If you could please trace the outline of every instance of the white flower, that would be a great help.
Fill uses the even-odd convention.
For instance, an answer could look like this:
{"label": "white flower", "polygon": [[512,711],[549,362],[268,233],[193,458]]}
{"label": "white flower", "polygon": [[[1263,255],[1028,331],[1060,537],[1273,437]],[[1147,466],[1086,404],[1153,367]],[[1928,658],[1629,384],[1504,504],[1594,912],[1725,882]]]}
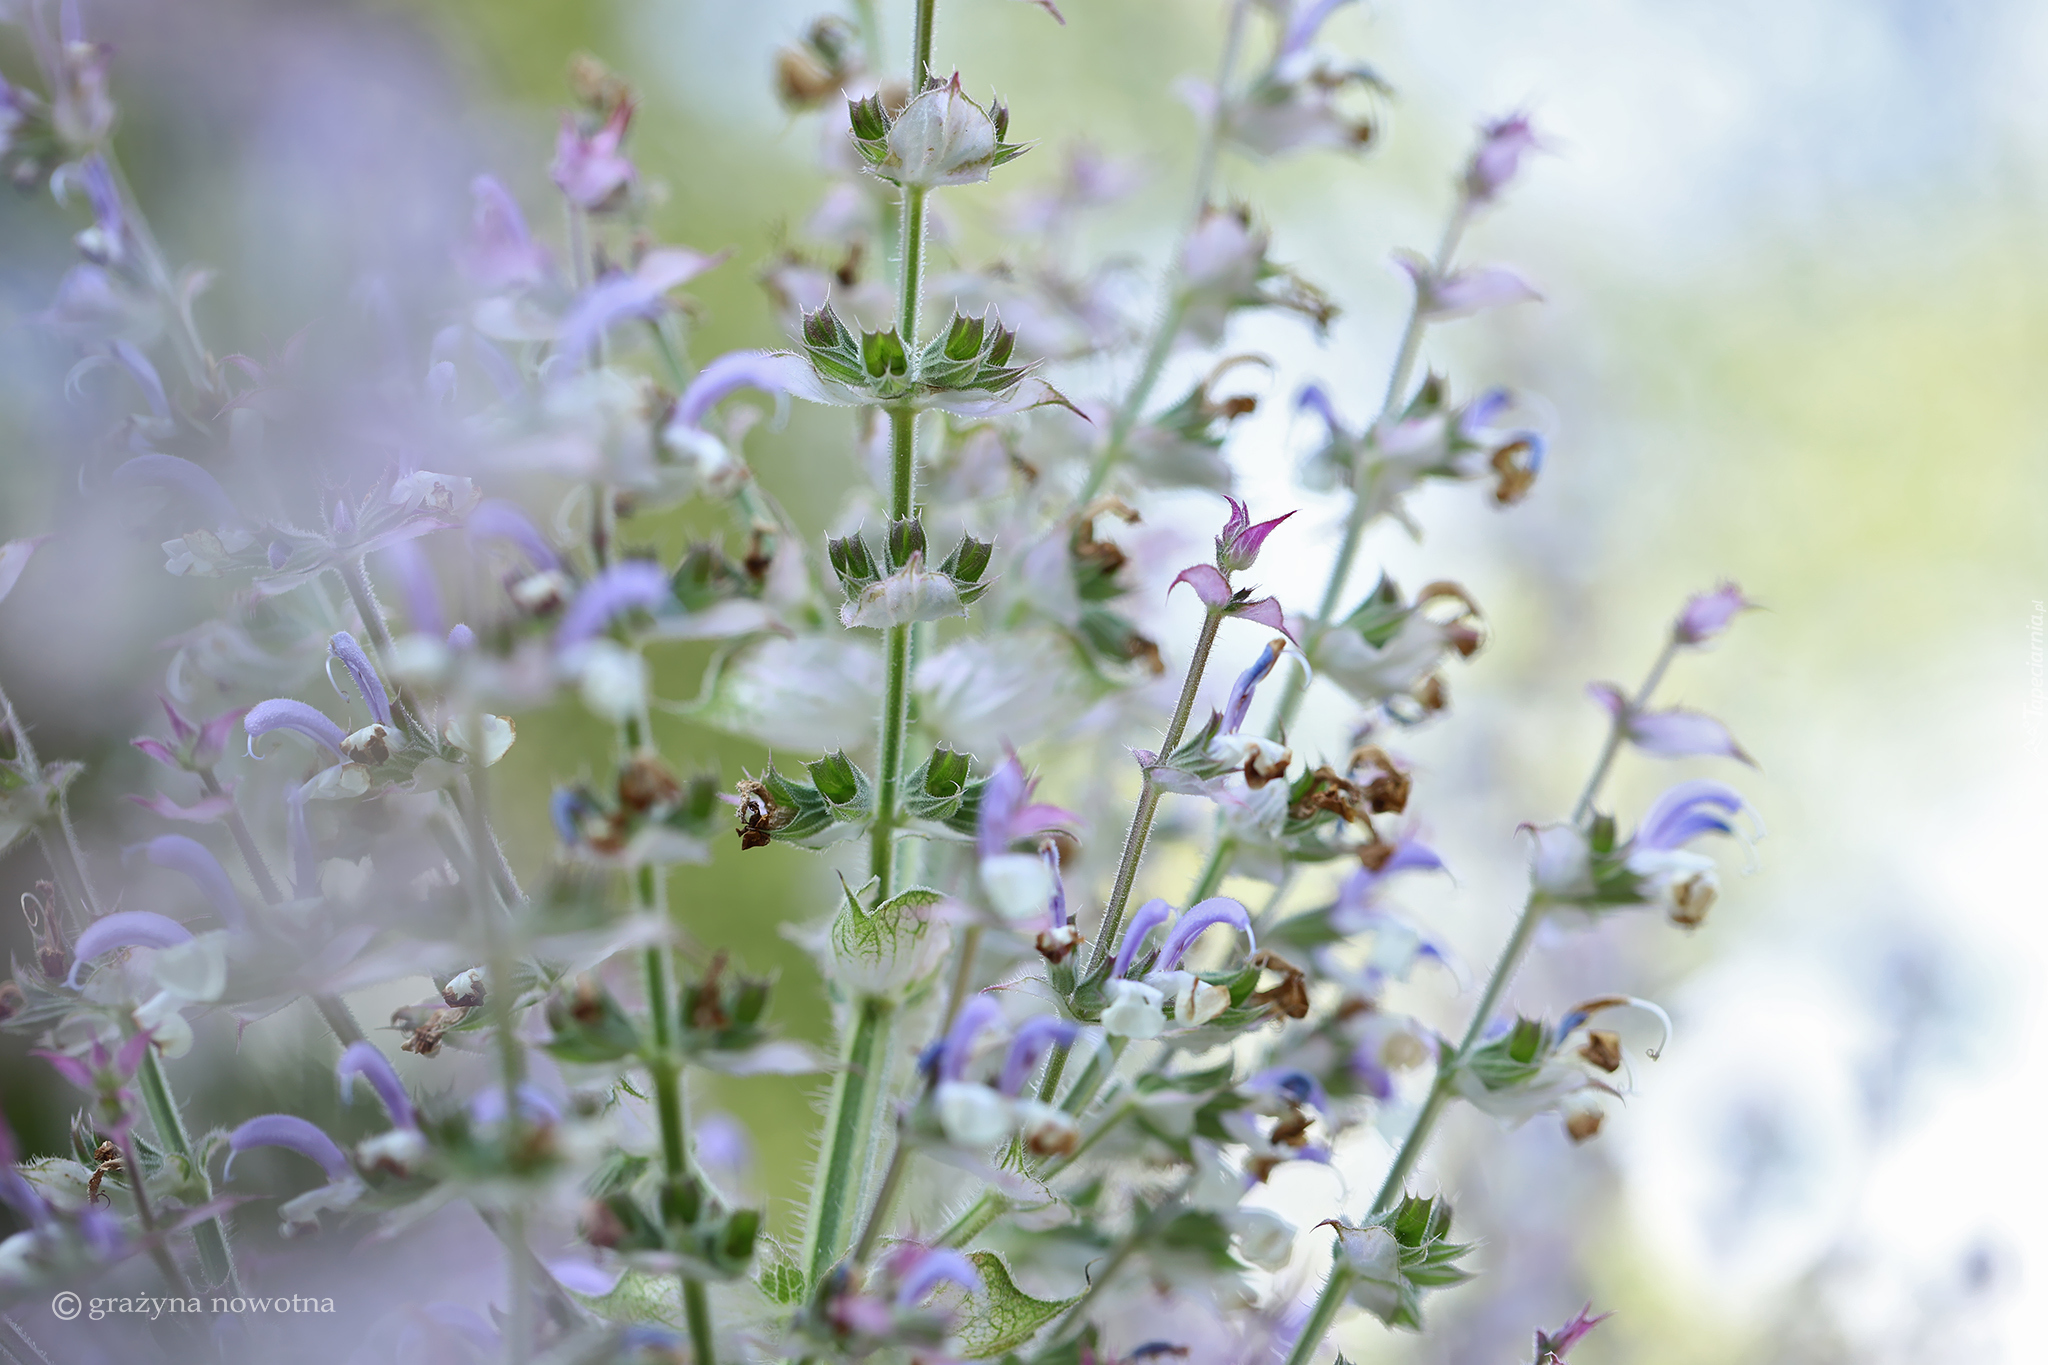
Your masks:
{"label": "white flower", "polygon": [[429,1144],[418,1131],[408,1128],[399,1128],[361,1141],[355,1149],[359,1165],[366,1169],[382,1169],[398,1175],[409,1175],[419,1168],[429,1153]]}
{"label": "white flower", "polygon": [[1339,1233],[1339,1249],[1352,1275],[1350,1295],[1353,1301],[1384,1320],[1394,1315],[1400,1309],[1403,1280],[1400,1268],[1400,1246],[1391,1231],[1378,1225],[1358,1229],[1342,1229]]}
{"label": "white flower", "polygon": [[[486,767],[496,763],[511,746],[516,737],[516,728],[508,717],[484,714],[481,718],[482,761]],[[459,716],[450,719],[443,727],[443,736],[448,744],[466,754],[474,756],[478,747],[472,731],[473,717]]]}
{"label": "white flower", "polygon": [[964,95],[957,74],[950,83],[923,92],[908,104],[886,132],[886,157],[875,167],[876,173],[901,185],[924,188],[985,182],[997,160],[999,136],[992,116]]}
{"label": "white flower", "polygon": [[369,769],[361,764],[344,763],[331,766],[317,773],[302,786],[301,791],[306,799],[337,800],[363,795],[369,788]]}
{"label": "white flower", "polygon": [[204,1003],[218,1000],[226,986],[226,934],[220,930],[199,935],[184,943],[157,950],[151,965],[151,975],[162,991],[181,1001]]}
{"label": "white flower", "polygon": [[1338,627],[1327,632],[1316,648],[1315,665],[1326,675],[1354,697],[1368,704],[1409,691],[1439,665],[1449,645],[1445,628],[1418,612],[1410,614],[1383,645],[1374,647],[1354,631]]}
{"label": "white flower", "polygon": [[1107,1034],[1142,1040],[1156,1038],[1165,1030],[1166,1022],[1162,1010],[1164,997],[1160,991],[1144,983],[1126,979],[1109,981],[1107,989],[1112,1001],[1101,1017],[1101,1023]]}
{"label": "white flower", "polygon": [[388,499],[391,505],[449,516],[464,516],[479,500],[478,490],[469,478],[421,470],[401,478],[394,483]]}
{"label": "white flower", "polygon": [[420,688],[436,686],[445,679],[453,655],[443,641],[425,634],[411,633],[394,640],[389,657],[389,670],[394,682]]}
{"label": "white flower", "polygon": [[1175,1004],[1174,1022],[1181,1027],[1196,1026],[1210,1022],[1230,1006],[1230,993],[1226,988],[1204,982],[1192,972],[1177,970],[1149,975],[1145,983],[1157,989],[1163,994],[1171,993]]}
{"label": "white flower", "polygon": [[1042,1156],[1071,1154],[1079,1145],[1081,1133],[1078,1123],[1073,1116],[1055,1107],[1036,1100],[1018,1099],[1013,1106],[1026,1147],[1033,1154]]}
{"label": "white flower", "polygon": [[192,1029],[180,1011],[184,1002],[168,990],[161,991],[133,1010],[133,1018],[138,1028],[149,1033],[158,1052],[167,1059],[180,1057],[190,1050],[193,1042]]}
{"label": "white flower", "polygon": [[330,859],[321,862],[318,871],[318,881],[322,896],[336,905],[350,905],[359,900],[368,886],[372,870],[372,860],[367,856],[358,860]]}
{"label": "white flower", "polygon": [[1583,834],[1571,825],[1555,825],[1532,830],[1532,886],[1536,893],[1554,900],[1569,901],[1582,898],[1593,891],[1590,848]]}
{"label": "white flower", "polygon": [[985,1149],[1004,1139],[1013,1131],[1015,1120],[1009,1101],[988,1086],[966,1081],[946,1081],[937,1086],[935,1101],[941,1124],[949,1141],[964,1148]]}
{"label": "white flower", "polygon": [[642,654],[610,639],[600,637],[581,643],[565,653],[562,660],[563,671],[576,680],[582,700],[595,716],[620,724],[639,715],[646,709],[650,672]]}
{"label": "white flower", "polygon": [[978,865],[982,886],[993,908],[1009,921],[1018,922],[1034,919],[1046,913],[1054,891],[1053,874],[1044,857],[1038,854],[1010,853],[983,858]]}
{"label": "white flower", "polygon": [[1297,1230],[1291,1223],[1270,1210],[1240,1206],[1227,1215],[1225,1220],[1235,1237],[1239,1254],[1248,1263],[1269,1271],[1283,1270],[1291,1258]]}
{"label": "white flower", "polygon": [[967,615],[956,584],[950,576],[925,569],[922,553],[913,553],[903,569],[864,588],[858,598],[842,605],[840,612],[841,623],[850,628],[864,627],[877,629]]}
{"label": "white flower", "polygon": [[282,1220],[282,1233],[287,1237],[318,1228],[318,1214],[324,1211],[338,1211],[351,1207],[366,1191],[366,1187],[360,1180],[348,1179],[317,1187],[281,1205],[279,1210]]}

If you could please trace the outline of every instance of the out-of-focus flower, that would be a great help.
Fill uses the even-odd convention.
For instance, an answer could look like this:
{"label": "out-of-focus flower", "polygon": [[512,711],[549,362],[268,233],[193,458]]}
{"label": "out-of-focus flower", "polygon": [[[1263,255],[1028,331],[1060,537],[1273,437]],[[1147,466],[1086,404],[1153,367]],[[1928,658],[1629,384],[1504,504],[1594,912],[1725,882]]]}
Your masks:
{"label": "out-of-focus flower", "polygon": [[1417,308],[1422,317],[1439,320],[1459,317],[1520,302],[1541,300],[1542,294],[1520,274],[1503,266],[1476,267],[1439,274],[1425,258],[1411,252],[1399,252],[1394,260],[1412,277],[1417,293]]}
{"label": "out-of-focus flower", "polygon": [[585,359],[614,326],[633,320],[653,321],[670,309],[669,292],[724,261],[729,253],[706,255],[683,247],[660,247],[647,251],[631,270],[610,272],[579,295],[555,328],[555,340],[562,354],[581,360]]}
{"label": "out-of-focus flower", "polygon": [[1490,204],[1516,175],[1524,157],[1543,148],[1527,114],[1517,113],[1481,126],[1480,140],[1469,161],[1462,180],[1467,201],[1476,206]]}
{"label": "out-of-focus flower", "polygon": [[586,212],[602,212],[618,206],[638,175],[632,162],[620,150],[634,111],[631,100],[620,100],[597,129],[585,131],[571,114],[563,114],[550,175],[570,202]]}
{"label": "out-of-focus flower", "polygon": [[1595,683],[1588,686],[1588,691],[1616,721],[1622,721],[1626,713],[1625,738],[1642,751],[1662,757],[1704,756],[1727,756],[1755,767],[1755,762],[1740,746],[1722,722],[1703,713],[1683,708],[1627,713],[1628,698],[1616,683]]}
{"label": "out-of-focus flower", "polygon": [[471,239],[459,257],[463,268],[479,286],[488,289],[538,285],[546,280],[553,266],[547,250],[532,239],[518,202],[495,177],[480,174],[472,181],[473,217]]}
{"label": "out-of-focus flower", "polygon": [[1687,601],[1674,626],[1674,639],[1681,645],[1698,646],[1718,637],[1743,612],[1756,609],[1756,604],[1748,600],[1734,583],[1723,583],[1710,592],[1695,595]]}
{"label": "out-of-focus flower", "polygon": [[1178,262],[1183,327],[1199,342],[1212,345],[1221,340],[1231,313],[1241,309],[1276,306],[1300,313],[1325,330],[1338,311],[1323,294],[1293,272],[1269,261],[1270,232],[1255,223],[1249,207],[1235,205],[1224,208],[1207,207],[1196,225],[1183,241]]}
{"label": "out-of-focus flower", "polygon": [[1565,1365],[1566,1358],[1571,1349],[1597,1325],[1612,1316],[1611,1312],[1594,1316],[1590,1301],[1569,1321],[1554,1333],[1537,1332],[1532,1365]]}
{"label": "out-of-focus flower", "polygon": [[[1031,800],[1037,782],[1027,776],[1020,760],[1011,753],[989,778],[981,792],[978,814],[977,847],[981,885],[994,908],[1013,923],[1045,916],[1057,884],[1056,875],[1038,849],[1038,843],[1048,832],[1072,829],[1079,821],[1070,811]],[[1017,846],[1028,844],[1031,851],[1021,851]]]}

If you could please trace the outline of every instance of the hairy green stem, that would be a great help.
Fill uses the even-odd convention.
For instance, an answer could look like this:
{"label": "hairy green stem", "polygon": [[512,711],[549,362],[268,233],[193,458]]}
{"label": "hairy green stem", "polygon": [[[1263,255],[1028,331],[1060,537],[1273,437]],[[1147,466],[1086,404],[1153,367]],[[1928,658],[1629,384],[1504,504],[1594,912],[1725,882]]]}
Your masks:
{"label": "hairy green stem", "polygon": [[[213,1198],[209,1173],[195,1155],[192,1143],[153,1047],[145,1048],[137,1076],[144,1103],[161,1141],[185,1165],[188,1177],[201,1191],[200,1204]],[[241,1285],[226,1235],[218,1219],[209,1219],[192,1227],[202,1271],[210,1287],[232,1285],[235,1294],[241,1294]],[[131,1171],[131,1183],[139,1188],[141,1181],[140,1171]]]}
{"label": "hairy green stem", "polygon": [[1224,612],[1208,607],[1174,714],[1163,737],[1156,762],[1145,770],[1139,799],[1129,827],[1113,886],[1084,981],[1106,967],[1116,953],[1116,941],[1161,793],[1153,772],[1158,764],[1168,761],[1183,736]]}
{"label": "hairy green stem", "polygon": [[[1516,973],[1544,917],[1545,903],[1532,892],[1499,956],[1462,1039],[1454,1053],[1439,1057],[1436,1075],[1428,1095],[1375,1196],[1369,1216],[1376,1216],[1394,1206],[1452,1095],[1457,1076],[1482,1041],[1487,1026],[1508,985]],[[1668,639],[1644,682],[1615,717],[1595,767],[1573,810],[1573,823],[1584,821],[1626,735],[1630,721],[1647,705],[1676,652],[1676,638]],[[1340,1256],[1333,1256],[1332,1271],[1286,1365],[1308,1365],[1342,1302],[1353,1275]]]}
{"label": "hairy green stem", "polygon": [[[1099,492],[1124,451],[1125,444],[1165,366],[1180,330],[1187,306],[1180,266],[1181,249],[1178,245],[1166,280],[1166,299],[1135,380],[1114,411],[1105,445],[1092,465],[1077,501],[1085,505]],[[1191,190],[1191,201],[1181,242],[1198,227],[1209,205],[1227,119],[1226,91],[1242,47],[1251,0],[1232,0],[1215,85],[1216,105],[1201,138]]]}
{"label": "hairy green stem", "polygon": [[895,1012],[890,1000],[866,996],[856,1005],[854,1026],[847,1036],[829,1110],[826,1155],[815,1185],[807,1227],[805,1264],[810,1285],[815,1286],[848,1249],[853,1213],[860,1208],[876,1118],[886,1092],[886,1060],[889,1055]]}

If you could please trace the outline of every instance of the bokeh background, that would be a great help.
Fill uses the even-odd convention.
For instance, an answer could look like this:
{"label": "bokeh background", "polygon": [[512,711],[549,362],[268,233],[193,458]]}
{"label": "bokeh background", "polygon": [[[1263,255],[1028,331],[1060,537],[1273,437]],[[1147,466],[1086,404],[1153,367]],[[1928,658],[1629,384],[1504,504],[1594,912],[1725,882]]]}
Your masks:
{"label": "bokeh background", "polygon": [[[1525,270],[1548,301],[1437,329],[1426,358],[1464,382],[1525,386],[1547,405],[1552,458],[1528,503],[1502,515],[1453,490],[1417,501],[1420,543],[1394,528],[1370,540],[1361,573],[1462,580],[1489,610],[1492,646],[1455,679],[1457,724],[1419,732],[1408,749],[1440,793],[1429,831],[1458,875],[1410,900],[1481,971],[1521,897],[1516,824],[1566,807],[1601,733],[1585,681],[1639,675],[1683,595],[1728,576],[1767,607],[1674,676],[1672,696],[1723,716],[1760,766],[1738,778],[1769,824],[1753,875],[1732,877],[1707,927],[1687,938],[1648,918],[1548,938],[1510,997],[1533,1008],[1616,989],[1663,1000],[1678,1033],[1598,1142],[1574,1149],[1547,1123],[1509,1132],[1460,1114],[1426,1168],[1485,1239],[1486,1278],[1436,1301],[1436,1331],[1418,1342],[1361,1323],[1339,1334],[1350,1358],[1506,1362],[1586,1299],[1618,1311],[1575,1361],[1746,1362],[2034,1360],[2048,1314],[2048,1189],[2040,1172],[2048,1061],[2034,985],[2048,959],[2048,765],[2038,716],[2041,598],[2048,598],[2048,102],[2048,9],[2020,0],[1383,1],[1340,11],[1327,33],[1389,80],[1380,145],[1363,157],[1313,153],[1271,168],[1226,156],[1221,183],[1275,226],[1275,250],[1344,307],[1326,341],[1285,320],[1251,319],[1230,343],[1274,358],[1273,397],[1319,378],[1355,417],[1375,405],[1408,294],[1387,253],[1431,242],[1475,121],[1527,107],[1550,145],[1467,251]],[[208,4],[87,6],[114,47],[121,152],[172,256],[226,267],[202,314],[210,332],[253,354],[342,311],[366,271],[404,287],[466,210],[469,177],[489,169],[538,206],[569,54],[595,52],[638,87],[637,160],[662,192],[652,223],[664,239],[737,254],[694,286],[696,355],[780,340],[758,273],[821,192],[815,125],[777,107],[770,60],[815,14],[805,0],[418,0]],[[1048,179],[1073,138],[1142,164],[1144,186],[1085,242],[1155,275],[1180,215],[1196,134],[1171,85],[1214,64],[1222,0],[1067,0],[1065,27],[1013,0],[941,0],[938,58],[1009,100],[1017,134],[1044,143],[1005,183]],[[134,789],[122,738],[144,725],[158,642],[202,609],[148,544],[40,556],[0,616],[0,672],[50,750],[94,759],[99,794]],[[78,435],[46,401],[70,360],[30,323],[69,258],[70,219],[45,200],[0,195],[0,539],[38,531],[66,495],[44,454]],[[822,1040],[828,1024],[811,966],[783,929],[823,914],[831,889],[817,860],[722,847],[713,866],[677,877],[675,899],[700,932],[784,979],[777,1010],[795,1034]],[[1290,606],[1311,605],[1338,513],[1289,482],[1304,437],[1276,400],[1238,428],[1231,453],[1256,507],[1308,509],[1260,568]],[[748,443],[761,477],[806,527],[824,528],[859,477],[842,415],[802,411]],[[699,1097],[753,1125],[757,1184],[782,1209],[799,1204],[810,1155],[811,1086],[757,1079]],[[515,858],[547,847],[544,790],[609,742],[568,706],[523,728],[500,797]],[[332,1105],[323,1080],[269,1066],[318,1025],[287,1016],[249,1038],[244,1068],[183,1079],[195,1109],[223,1120],[259,1107]],[[6,1116],[32,1144],[55,1147],[69,1106],[12,1050],[0,1058]],[[1002,249],[995,192],[957,197],[947,244],[968,264]],[[761,750],[664,718],[664,749],[734,778]],[[1626,759],[1610,796],[1634,810],[1677,774],[1671,765]],[[708,653],[676,648],[661,660],[661,695],[691,697]],[[1416,1007],[1449,1027],[1461,1006],[1451,981],[1419,987]],[[692,529],[687,516],[634,530],[674,549]],[[0,868],[9,904],[37,873],[19,854]],[[1369,1189],[1382,1154],[1367,1148],[1338,1173]],[[1335,743],[1343,715],[1327,698],[1305,726]],[[1193,870],[1165,858],[1148,873],[1166,890]],[[893,51],[909,7],[883,3]],[[25,926],[6,916],[0,938],[24,953]]]}

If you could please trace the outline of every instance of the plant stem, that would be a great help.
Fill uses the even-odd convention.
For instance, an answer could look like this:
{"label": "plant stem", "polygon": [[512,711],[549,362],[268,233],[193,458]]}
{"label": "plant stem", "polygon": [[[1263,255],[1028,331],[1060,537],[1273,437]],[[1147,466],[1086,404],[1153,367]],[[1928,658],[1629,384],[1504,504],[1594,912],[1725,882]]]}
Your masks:
{"label": "plant stem", "polygon": [[[137,1074],[145,1106],[161,1141],[185,1164],[189,1177],[202,1189],[201,1204],[212,1198],[211,1175],[195,1155],[192,1144],[153,1047],[146,1048]],[[242,1288],[225,1233],[217,1217],[195,1225],[193,1231],[202,1270],[211,1288],[229,1284],[239,1296]],[[140,1171],[132,1171],[132,1182],[140,1187]]]}
{"label": "plant stem", "polygon": [[877,997],[863,997],[857,1005],[855,1025],[846,1042],[828,1116],[828,1145],[821,1177],[815,1185],[806,1236],[808,1283],[814,1287],[847,1250],[852,1212],[860,1206],[875,1118],[886,1088],[882,1064],[888,1056],[894,1017],[893,1002]]}
{"label": "plant stem", "polygon": [[[1165,366],[1177,338],[1186,308],[1180,261],[1182,253],[1178,244],[1166,281],[1166,299],[1137,376],[1114,413],[1105,446],[1092,465],[1077,501],[1085,505],[1098,493],[1123,452],[1125,444]],[[1226,90],[1240,54],[1250,5],[1248,0],[1232,0],[1215,86],[1216,105],[1199,145],[1189,208],[1181,242],[1198,227],[1209,204],[1226,122]]]}
{"label": "plant stem", "polygon": [[1162,740],[1156,763],[1145,770],[1140,796],[1127,834],[1115,880],[1084,981],[1106,967],[1116,951],[1116,940],[1161,793],[1154,776],[1154,767],[1168,760],[1181,741],[1223,614],[1221,609],[1208,607],[1175,711]]}
{"label": "plant stem", "polygon": [[[1365,527],[1374,512],[1373,490],[1378,478],[1378,460],[1372,460],[1353,473],[1353,499],[1342,540],[1316,614],[1304,631],[1303,651],[1312,662],[1320,642],[1333,623],[1358,552]],[[1425,291],[1419,283],[1397,350],[1380,411],[1366,434],[1366,448],[1371,449],[1378,429],[1397,414],[1406,399],[1427,321],[1423,308]],[[1462,192],[1448,220],[1433,263],[1433,274],[1440,276],[1448,272],[1470,217],[1471,206]],[[1307,686],[1307,675],[1298,671],[1290,674],[1268,728],[1277,733],[1292,724]]]}
{"label": "plant stem", "polygon": [[[1375,1216],[1394,1206],[1452,1094],[1456,1077],[1482,1039],[1488,1023],[1521,962],[1545,913],[1546,905],[1532,891],[1499,957],[1461,1041],[1450,1057],[1440,1057],[1431,1090],[1375,1196],[1369,1216]],[[1585,819],[1625,737],[1629,722],[1648,703],[1676,652],[1676,639],[1668,639],[1640,689],[1624,705],[1611,726],[1607,740],[1573,811],[1573,824]],[[1286,1365],[1308,1365],[1341,1304],[1352,1273],[1340,1257],[1334,1257],[1331,1273]]]}

